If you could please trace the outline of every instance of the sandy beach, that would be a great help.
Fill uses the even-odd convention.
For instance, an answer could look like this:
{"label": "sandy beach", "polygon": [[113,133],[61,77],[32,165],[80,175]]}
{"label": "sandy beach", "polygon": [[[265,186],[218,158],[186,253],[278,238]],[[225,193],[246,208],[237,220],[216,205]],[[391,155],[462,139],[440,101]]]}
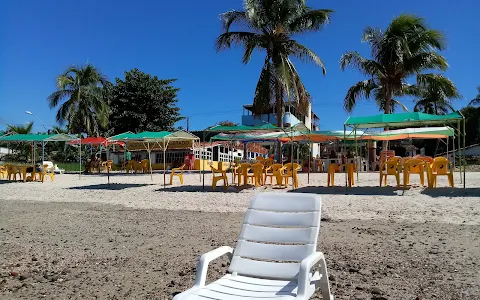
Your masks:
{"label": "sandy beach", "polygon": [[[55,183],[9,183],[0,180],[0,299],[166,299],[192,285],[199,255],[220,245],[234,246],[244,213],[253,194],[266,191],[292,192],[292,189],[252,188],[238,190],[234,188],[211,190],[211,174],[205,175],[205,190],[198,174],[186,174],[183,187],[176,182],[163,188],[163,174],[155,173],[152,181],[149,175],[112,174],[109,186],[105,175],[80,176],[67,174],[57,175]],[[406,190],[393,187],[378,188],[378,174],[360,173],[356,187],[345,191],[343,174],[336,177],[337,187],[326,188],[326,174],[311,174],[309,184],[305,173],[300,175],[300,188],[294,192],[318,193],[322,196],[323,219],[318,250],[325,253],[331,277],[331,285],[336,299],[414,299],[420,295],[425,299],[480,299],[480,173],[468,172],[466,178],[466,189],[448,188],[446,178],[439,178],[437,189],[422,189],[417,178],[412,179],[414,186]],[[227,260],[220,260],[212,265],[209,278],[213,280],[226,270]],[[457,173],[455,180],[456,187],[463,186]]]}

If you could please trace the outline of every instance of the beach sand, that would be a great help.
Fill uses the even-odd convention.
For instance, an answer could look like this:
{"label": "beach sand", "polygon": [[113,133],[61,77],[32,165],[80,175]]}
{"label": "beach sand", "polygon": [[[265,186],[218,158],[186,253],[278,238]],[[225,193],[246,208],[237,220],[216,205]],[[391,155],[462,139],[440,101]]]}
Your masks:
{"label": "beach sand", "polygon": [[[222,245],[235,246],[244,213],[253,194],[265,191],[292,192],[292,189],[252,188],[238,190],[232,187],[225,191],[220,187],[211,192],[211,174],[205,176],[205,191],[198,174],[185,174],[185,185],[163,186],[163,175],[156,173],[151,181],[150,175],[113,174],[108,185],[106,176],[57,175],[55,183],[8,183],[0,180],[0,299],[168,299],[192,285],[199,255]],[[424,189],[417,185],[405,190],[392,187],[378,188],[378,174],[360,173],[355,188],[345,190],[343,174],[336,174],[337,187],[326,188],[326,174],[311,174],[309,184],[305,173],[300,175],[300,188],[295,192],[312,192],[322,195],[323,220],[321,226],[318,250],[325,253],[336,299],[414,299],[418,296],[428,299],[480,299],[480,173],[466,173],[466,190],[446,188],[446,178],[439,179],[437,189]],[[226,258],[212,264],[209,274],[210,281],[217,278],[228,268]],[[457,173],[455,180],[458,187],[462,186]],[[414,177],[411,182],[418,184],[418,179]]]}

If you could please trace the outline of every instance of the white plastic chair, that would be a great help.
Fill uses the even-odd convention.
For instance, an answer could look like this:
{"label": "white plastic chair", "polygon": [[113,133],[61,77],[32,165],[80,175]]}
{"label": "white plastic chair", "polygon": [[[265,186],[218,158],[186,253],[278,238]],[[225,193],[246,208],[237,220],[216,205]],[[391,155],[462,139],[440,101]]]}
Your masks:
{"label": "white plastic chair", "polygon": [[[333,300],[330,290],[325,259],[322,252],[316,252],[321,216],[321,197],[313,194],[285,193],[259,193],[254,196],[247,211],[237,245],[235,250],[228,246],[224,246],[202,255],[198,264],[194,286],[188,290],[175,296],[173,300],[203,300],[222,299],[234,300],[257,299],[265,300],[272,299],[309,299],[319,286],[324,300]],[[231,259],[228,274],[206,286],[208,263],[226,254]]]}

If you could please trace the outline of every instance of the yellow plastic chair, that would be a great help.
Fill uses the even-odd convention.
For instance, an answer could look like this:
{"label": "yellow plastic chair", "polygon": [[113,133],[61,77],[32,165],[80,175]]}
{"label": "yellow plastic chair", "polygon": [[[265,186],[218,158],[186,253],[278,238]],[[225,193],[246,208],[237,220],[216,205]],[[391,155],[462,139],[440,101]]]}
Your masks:
{"label": "yellow plastic chair", "polygon": [[7,176],[8,180],[12,180],[12,177],[15,181],[18,173],[20,180],[22,179],[22,171],[21,169],[11,165],[7,165]]}
{"label": "yellow plastic chair", "polygon": [[260,185],[264,186],[263,173],[264,166],[260,163],[256,163],[252,165],[251,168],[253,171],[253,173],[249,173],[248,176],[249,180],[250,178],[252,182],[257,188]]}
{"label": "yellow plastic chair", "polygon": [[354,185],[354,178],[355,178],[354,174],[356,171],[356,164],[354,163],[347,163],[346,166],[347,178],[348,186],[351,187]]}
{"label": "yellow plastic chair", "polygon": [[135,170],[135,165],[136,161],[132,160],[130,160],[126,162],[125,167],[126,173],[130,174],[128,173],[132,172],[132,174]]}
{"label": "yellow plastic chair", "polygon": [[285,172],[282,176],[284,180],[286,186],[288,186],[289,182],[289,178],[292,178],[294,185],[295,188],[298,188],[298,177],[297,173],[300,169],[301,171],[301,166],[299,164],[295,163],[289,163],[285,165]]}
{"label": "yellow plastic chair", "polygon": [[263,157],[259,156],[254,159],[259,162],[260,163],[261,163],[266,159]]}
{"label": "yellow plastic chair", "polygon": [[54,182],[55,176],[55,174],[52,168],[49,168],[47,164],[46,163],[43,167],[43,171],[40,174],[40,179],[43,184],[44,181],[46,176],[49,176],[52,182]]}
{"label": "yellow plastic chair", "polygon": [[243,185],[247,185],[248,183],[248,173],[251,168],[251,165],[248,163],[242,163],[237,171],[238,171],[238,177],[237,175],[238,182],[238,186],[242,185],[242,176],[243,178]]}
{"label": "yellow plastic chair", "polygon": [[108,172],[112,170],[112,168],[113,160],[108,160],[104,162],[102,162],[102,166],[105,170],[105,172]]}
{"label": "yellow plastic chair", "polygon": [[270,178],[271,180],[271,185],[273,185],[273,178],[275,177],[277,184],[278,185],[282,185],[282,181],[283,179],[282,175],[284,170],[285,170],[284,166],[281,164],[274,164],[264,171],[264,181],[265,185],[267,183],[267,179]]}
{"label": "yellow plastic chair", "polygon": [[148,173],[150,171],[149,160],[147,159],[145,159],[141,161],[139,166],[137,168],[144,173]]}
{"label": "yellow plastic chair", "polygon": [[420,182],[423,187],[424,185],[424,176],[425,162],[422,160],[417,158],[413,158],[408,160],[404,163],[404,187],[408,187],[406,186],[410,184],[410,175],[413,174],[418,174],[420,178]]}
{"label": "yellow plastic chair", "polygon": [[381,188],[382,184],[383,179],[385,183],[385,187],[387,184],[387,176],[395,176],[397,185],[398,187],[400,184],[400,159],[390,159],[385,162],[384,167],[385,168],[380,169],[380,183],[379,185]]}
{"label": "yellow plastic chair", "polygon": [[432,165],[431,182],[434,188],[436,185],[437,176],[447,176],[448,178],[449,185],[453,188],[454,187],[453,172],[453,166],[452,164],[447,158],[443,157],[436,157]]}
{"label": "yellow plastic chair", "polygon": [[236,162],[235,162],[233,166],[232,165],[231,169],[233,176],[233,183],[234,185],[237,180],[237,177],[242,175],[241,174],[240,168],[241,169],[240,165]]}
{"label": "yellow plastic chair", "polygon": [[173,183],[173,177],[176,176],[179,178],[181,184],[185,183],[184,182],[183,177],[183,172],[186,165],[184,163],[183,165],[177,168],[173,168],[170,175],[170,185],[174,184]]}
{"label": "yellow plastic chair", "polygon": [[7,169],[5,166],[0,166],[0,178],[5,179],[3,178],[7,178],[8,174]]}
{"label": "yellow plastic chair", "polygon": [[336,172],[338,172],[340,167],[338,163],[329,163],[327,173],[328,171],[327,178],[327,187],[334,186],[334,177]]}
{"label": "yellow plastic chair", "polygon": [[224,188],[226,190],[228,186],[228,178],[226,172],[227,171],[217,169],[211,166],[210,167],[210,168],[212,172],[212,190],[215,190],[218,181],[223,180]]}

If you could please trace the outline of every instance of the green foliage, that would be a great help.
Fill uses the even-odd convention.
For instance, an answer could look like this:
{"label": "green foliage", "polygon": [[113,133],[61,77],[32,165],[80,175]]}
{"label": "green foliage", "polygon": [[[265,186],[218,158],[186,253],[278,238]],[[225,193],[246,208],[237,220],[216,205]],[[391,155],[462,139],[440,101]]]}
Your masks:
{"label": "green foliage", "polygon": [[[440,32],[429,28],[422,18],[411,15],[403,14],[393,20],[384,32],[378,28],[367,27],[364,32],[362,41],[368,43],[371,48],[371,59],[364,58],[356,51],[345,53],[340,60],[340,66],[342,70],[349,66],[355,68],[369,78],[359,82],[349,89],[344,100],[344,107],[347,112],[351,112],[359,99],[373,97],[381,111],[392,114],[400,103],[396,98],[408,94],[413,94],[423,87],[421,73],[428,70],[446,70],[448,66],[446,59],[436,52],[445,48],[444,35]],[[412,87],[406,81],[410,76],[417,76],[417,87]]]}
{"label": "green foliage", "polygon": [[[2,146],[7,147],[12,150],[12,154],[6,155],[2,158],[5,161],[21,161],[25,162],[31,159],[32,155],[31,156],[32,151],[31,144],[19,143],[2,143]],[[7,125],[8,132],[18,134],[31,134],[34,123],[30,122],[24,125]]]}
{"label": "green foliage", "polygon": [[470,101],[469,106],[471,106],[480,105],[480,86],[478,86],[477,89],[478,93],[476,97]]}
{"label": "green foliage", "polygon": [[59,105],[56,117],[57,122],[61,125],[66,123],[70,133],[86,133],[92,136],[97,136],[102,127],[105,128],[108,124],[108,106],[106,102],[103,87],[107,82],[106,78],[90,63],[83,67],[74,66],[69,68],[63,73],[57,77],[57,91],[53,93],[48,97],[48,102],[51,109],[55,108]]}
{"label": "green foliage", "polygon": [[461,110],[461,112],[465,118],[466,126],[466,146],[480,143],[480,107],[467,106]]}
{"label": "green foliage", "polygon": [[414,111],[420,111],[426,113],[440,115],[446,114],[455,110],[452,106],[452,99],[458,99],[461,97],[456,87],[453,82],[439,74],[425,74],[423,75],[418,75],[417,86],[412,88],[414,96],[416,96]]}
{"label": "green foliage", "polygon": [[[249,0],[244,2],[244,11],[232,10],[221,15],[224,32],[217,38],[216,47],[218,51],[239,45],[243,46],[244,50],[242,61],[244,65],[248,63],[254,50],[262,50],[265,54],[264,64],[262,68],[255,92],[253,111],[254,115],[264,114],[271,111],[274,104],[277,109],[278,126],[283,126],[282,122],[283,110],[285,101],[289,101],[297,105],[297,110],[304,111],[308,105],[310,98],[291,59],[293,57],[305,62],[313,63],[321,68],[324,75],[326,70],[322,60],[310,49],[293,39],[293,35],[317,31],[330,21],[331,10],[325,9],[312,9],[306,6],[305,0],[279,0],[275,1],[257,0]],[[238,28],[234,31],[230,30],[234,24]]]}
{"label": "green foliage", "polygon": [[10,132],[18,134],[31,134],[33,128],[34,122],[30,122],[24,125],[7,125],[8,129],[8,132]]}
{"label": "green foliage", "polygon": [[171,85],[177,79],[169,79],[163,80],[142,72],[137,69],[126,72],[124,81],[116,77],[116,85],[109,87],[109,100],[111,112],[110,115],[110,128],[113,129],[113,134],[117,134],[129,131],[139,132],[144,131],[172,131],[175,123],[184,118],[179,115],[179,109],[176,104],[178,102],[177,98],[177,94],[179,90]]}

